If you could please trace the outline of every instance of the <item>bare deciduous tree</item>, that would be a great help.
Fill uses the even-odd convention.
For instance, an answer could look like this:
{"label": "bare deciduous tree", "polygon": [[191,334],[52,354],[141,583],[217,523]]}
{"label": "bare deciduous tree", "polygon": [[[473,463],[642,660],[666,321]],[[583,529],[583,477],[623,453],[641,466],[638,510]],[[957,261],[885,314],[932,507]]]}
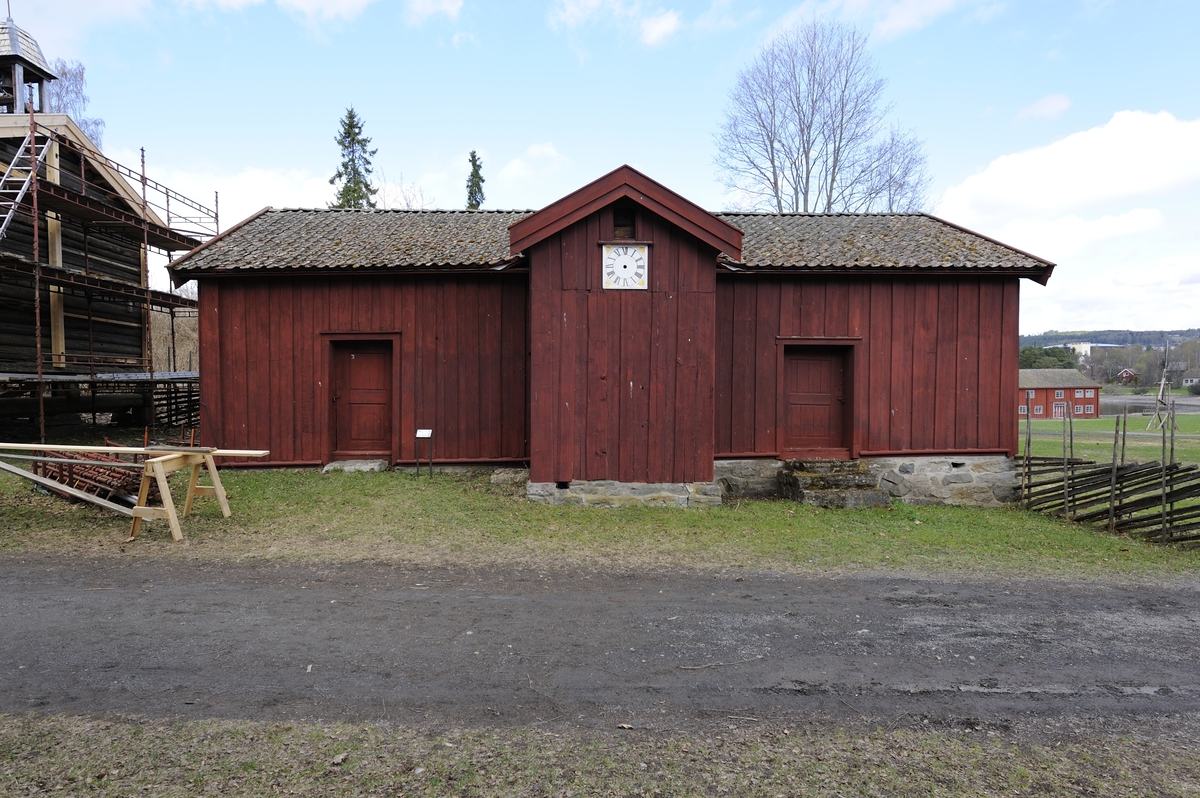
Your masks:
{"label": "bare deciduous tree", "polygon": [[380,169],[379,191],[378,195],[379,205],[385,210],[424,210],[433,206],[435,201],[433,197],[426,197],[421,187],[414,183],[406,183],[402,173],[397,182],[390,181],[385,173]]}
{"label": "bare deciduous tree", "polygon": [[717,162],[727,186],[754,205],[780,212],[823,212],[914,211],[923,208],[928,182],[923,144],[911,134],[884,124],[890,108],[881,102],[886,81],[880,77],[866,48],[867,37],[852,27],[816,20],[784,30],[760,52],[753,63],[739,74],[717,140]]}
{"label": "bare deciduous tree", "polygon": [[102,148],[102,139],[106,124],[102,119],[85,116],[89,100],[85,92],[86,88],[85,66],[79,61],[69,62],[59,58],[50,65],[52,71],[57,75],[58,79],[45,84],[46,96],[49,112],[68,114],[98,148]]}

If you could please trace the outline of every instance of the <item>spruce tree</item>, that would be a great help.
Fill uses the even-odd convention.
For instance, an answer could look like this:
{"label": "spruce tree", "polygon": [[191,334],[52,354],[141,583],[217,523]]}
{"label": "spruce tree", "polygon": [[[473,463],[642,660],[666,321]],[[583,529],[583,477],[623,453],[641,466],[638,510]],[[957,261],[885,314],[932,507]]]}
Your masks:
{"label": "spruce tree", "polygon": [[467,180],[467,200],[466,209],[471,210],[478,210],[485,199],[483,188],[484,179],[481,174],[482,162],[473,149],[469,156],[469,162],[471,166],[471,170]]}
{"label": "spruce tree", "polygon": [[328,207],[346,209],[372,209],[376,207],[373,197],[378,191],[369,181],[373,171],[371,160],[378,150],[368,149],[371,139],[363,135],[363,121],[350,106],[341,121],[341,129],[335,140],[341,150],[342,159],[339,168],[329,182],[338,187],[335,199]]}

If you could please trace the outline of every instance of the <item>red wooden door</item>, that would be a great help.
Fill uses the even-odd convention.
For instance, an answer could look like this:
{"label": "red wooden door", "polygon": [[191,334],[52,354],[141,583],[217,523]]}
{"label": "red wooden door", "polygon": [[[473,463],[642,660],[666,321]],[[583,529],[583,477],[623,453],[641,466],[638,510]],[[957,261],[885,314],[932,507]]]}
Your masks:
{"label": "red wooden door", "polygon": [[786,347],[784,356],[782,446],[782,451],[845,449],[844,433],[845,381],[844,377],[845,357],[843,352],[835,348],[813,347]]}
{"label": "red wooden door", "polygon": [[333,344],[332,415],[334,436],[331,454],[334,460],[361,457],[390,457],[392,446],[392,355],[390,342],[337,342]]}

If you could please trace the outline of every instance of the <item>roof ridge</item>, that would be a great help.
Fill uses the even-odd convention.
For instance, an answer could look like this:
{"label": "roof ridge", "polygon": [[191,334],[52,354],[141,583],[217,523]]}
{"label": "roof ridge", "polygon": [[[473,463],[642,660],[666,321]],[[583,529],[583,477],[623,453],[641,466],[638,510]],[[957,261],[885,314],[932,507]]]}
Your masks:
{"label": "roof ridge", "polygon": [[280,207],[282,208],[272,208],[270,212],[338,213],[361,213],[365,214],[376,213],[382,214],[393,213],[434,213],[457,214],[525,214],[535,213],[534,209],[454,209],[432,208],[411,209],[399,208],[327,208]]}

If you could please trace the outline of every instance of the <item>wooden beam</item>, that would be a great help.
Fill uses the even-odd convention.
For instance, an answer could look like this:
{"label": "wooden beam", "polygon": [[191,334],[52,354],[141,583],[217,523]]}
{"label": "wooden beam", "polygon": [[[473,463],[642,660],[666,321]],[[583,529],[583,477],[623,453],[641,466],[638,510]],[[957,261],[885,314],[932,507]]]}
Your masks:
{"label": "wooden beam", "polygon": [[215,457],[232,457],[261,458],[269,455],[269,450],[231,450],[206,447],[138,447],[36,444],[0,443],[0,450],[23,451],[88,452],[94,453],[162,455],[169,453],[179,453],[210,454]]}
{"label": "wooden beam", "polygon": [[36,475],[6,463],[0,462],[0,471],[4,471],[44,486],[53,491],[67,494],[75,498],[89,502],[129,517],[135,517],[134,509],[120,505],[60,483],[54,480]]}

